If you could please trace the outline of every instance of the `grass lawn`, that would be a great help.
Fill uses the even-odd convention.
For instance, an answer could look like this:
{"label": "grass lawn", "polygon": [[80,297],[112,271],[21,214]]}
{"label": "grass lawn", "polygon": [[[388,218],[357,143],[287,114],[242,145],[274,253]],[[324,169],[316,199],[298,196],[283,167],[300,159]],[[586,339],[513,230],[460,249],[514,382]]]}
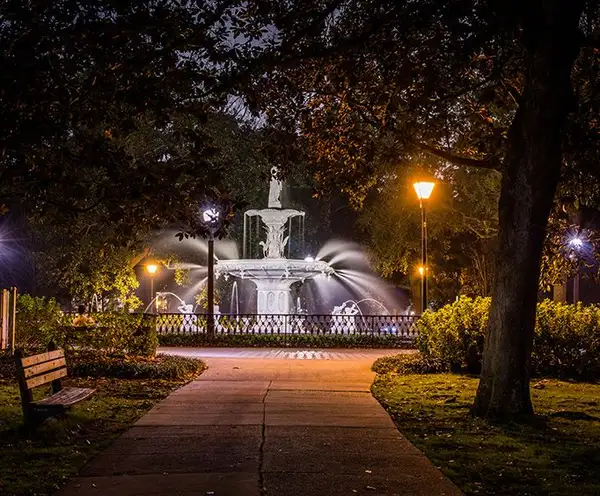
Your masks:
{"label": "grass lawn", "polygon": [[373,386],[373,394],[390,413],[402,433],[467,494],[496,495],[560,495],[571,494],[579,496],[600,495],[600,385],[552,380],[534,381],[532,393],[537,416],[526,423],[513,423],[506,425],[493,425],[470,416],[469,412],[478,382],[477,378],[453,374],[413,375],[386,374],[378,376]]}
{"label": "grass lawn", "polygon": [[75,475],[88,460],[105,447],[117,436],[130,426],[156,403],[188,380],[171,380],[86,379],[76,378],[64,380],[64,384],[96,388],[96,392],[92,397],[74,406],[65,419],[43,424],[34,439],[28,441],[22,428],[22,417],[18,387],[15,381],[5,378],[0,380],[0,495],[52,494],[66,478]]}

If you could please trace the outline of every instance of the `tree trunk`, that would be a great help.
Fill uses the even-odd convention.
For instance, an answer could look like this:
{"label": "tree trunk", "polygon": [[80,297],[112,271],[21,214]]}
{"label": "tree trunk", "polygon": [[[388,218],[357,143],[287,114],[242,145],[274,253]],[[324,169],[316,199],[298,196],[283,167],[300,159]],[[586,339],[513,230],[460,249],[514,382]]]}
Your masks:
{"label": "tree trunk", "polygon": [[532,0],[523,5],[521,29],[525,51],[524,87],[519,108],[509,131],[507,153],[503,166],[499,207],[499,242],[487,335],[485,342],[482,372],[474,406],[474,413],[481,417],[505,418],[515,414],[533,414],[529,386],[529,367],[533,340],[541,255],[549,215],[560,174],[562,157],[562,135],[567,115],[573,102],[570,79],[571,70],[578,51],[578,38],[577,27],[581,11],[581,2],[564,0]]}

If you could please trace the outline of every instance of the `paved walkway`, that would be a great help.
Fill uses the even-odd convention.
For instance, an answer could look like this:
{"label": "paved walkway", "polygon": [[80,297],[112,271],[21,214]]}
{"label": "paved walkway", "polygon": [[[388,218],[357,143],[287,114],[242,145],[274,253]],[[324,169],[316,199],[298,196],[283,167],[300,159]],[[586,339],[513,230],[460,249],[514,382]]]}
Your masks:
{"label": "paved walkway", "polygon": [[109,448],[97,457],[63,488],[59,495],[218,495],[245,496],[414,495],[461,495],[460,491],[451,483],[415,448],[398,432],[388,415],[369,393],[374,374],[369,369],[375,357],[364,358],[362,354],[371,352],[357,351],[355,357],[348,351],[336,360],[278,360],[259,358],[205,358],[210,368],[196,380],[178,390],[157,405]]}
{"label": "paved walkway", "polygon": [[212,358],[251,358],[274,359],[301,359],[324,360],[358,360],[369,361],[371,365],[376,359],[382,356],[401,353],[415,353],[417,350],[385,349],[302,349],[258,348],[203,348],[169,347],[160,347],[159,353],[191,357],[203,359]]}

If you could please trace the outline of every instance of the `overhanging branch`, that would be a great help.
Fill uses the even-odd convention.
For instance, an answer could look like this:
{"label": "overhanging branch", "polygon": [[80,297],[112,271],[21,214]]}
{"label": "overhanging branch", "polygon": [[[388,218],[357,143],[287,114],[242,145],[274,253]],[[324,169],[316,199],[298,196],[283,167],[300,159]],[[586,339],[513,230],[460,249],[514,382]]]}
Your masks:
{"label": "overhanging branch", "polygon": [[448,151],[434,147],[425,143],[422,143],[417,146],[422,150],[430,154],[443,159],[455,165],[496,170],[500,171],[501,165],[497,157],[491,156],[485,159],[477,159],[456,155]]}

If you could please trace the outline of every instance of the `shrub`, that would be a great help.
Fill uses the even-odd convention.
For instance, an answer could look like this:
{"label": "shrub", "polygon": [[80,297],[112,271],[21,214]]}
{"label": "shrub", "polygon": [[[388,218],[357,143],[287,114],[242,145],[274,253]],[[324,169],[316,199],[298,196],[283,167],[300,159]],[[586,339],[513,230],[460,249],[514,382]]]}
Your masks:
{"label": "shrub", "polygon": [[19,348],[30,349],[45,349],[50,341],[54,341],[58,344],[64,343],[65,337],[65,330],[63,326],[65,319],[59,305],[54,298],[34,297],[26,294],[22,294],[17,296],[16,311],[16,344]]}
{"label": "shrub", "polygon": [[72,320],[74,324],[81,322],[86,325],[81,326],[75,325],[69,326],[66,342],[71,349],[91,349],[106,355],[121,356],[130,355],[150,357],[155,355],[158,341],[155,324],[141,314],[134,314],[114,312],[108,312],[87,316],[84,321],[79,315]]}
{"label": "shrub", "polygon": [[546,300],[538,304],[537,311],[536,332],[532,356],[532,371],[538,375],[548,375],[564,378],[600,379],[600,308],[596,306],[585,306],[580,303],[572,305]]}
{"label": "shrub", "polygon": [[411,353],[412,354],[401,354],[382,357],[376,360],[371,369],[378,374],[396,373],[397,374],[415,374],[438,373],[446,371],[444,366],[440,363],[424,357],[423,355]]}
{"label": "shrub", "polygon": [[90,352],[86,353],[70,353],[67,359],[70,375],[81,377],[100,377],[126,379],[146,379],[181,380],[194,378],[202,372],[206,367],[202,361],[190,358],[163,355],[152,358],[132,357],[134,358],[112,357]]}
{"label": "shrub", "polygon": [[[599,306],[570,305],[549,300],[545,300],[538,304],[534,341],[530,369],[532,375],[580,379],[598,379],[600,375],[600,310]],[[490,300],[486,298],[471,299],[466,297],[462,297],[454,303],[446,306],[436,312],[426,312],[417,323],[419,331],[417,345],[422,355],[424,362],[431,365],[433,369],[440,367],[445,371],[464,371],[479,374],[480,368]]]}
{"label": "shrub", "polygon": [[480,373],[484,334],[487,324],[490,299],[480,297],[473,299],[462,296],[455,302],[446,306],[435,312],[425,312],[417,322],[419,333],[416,343],[424,358],[432,364],[437,364],[447,371],[466,371],[470,373]]}
{"label": "shrub", "polygon": [[413,347],[410,342],[399,340],[396,336],[359,334],[351,335],[319,334],[255,334],[251,333],[241,334],[217,334],[214,339],[209,341],[205,333],[189,333],[185,334],[159,334],[159,343],[164,346],[188,346],[241,347],[278,347],[311,348],[352,348],[356,347],[405,348]]}

